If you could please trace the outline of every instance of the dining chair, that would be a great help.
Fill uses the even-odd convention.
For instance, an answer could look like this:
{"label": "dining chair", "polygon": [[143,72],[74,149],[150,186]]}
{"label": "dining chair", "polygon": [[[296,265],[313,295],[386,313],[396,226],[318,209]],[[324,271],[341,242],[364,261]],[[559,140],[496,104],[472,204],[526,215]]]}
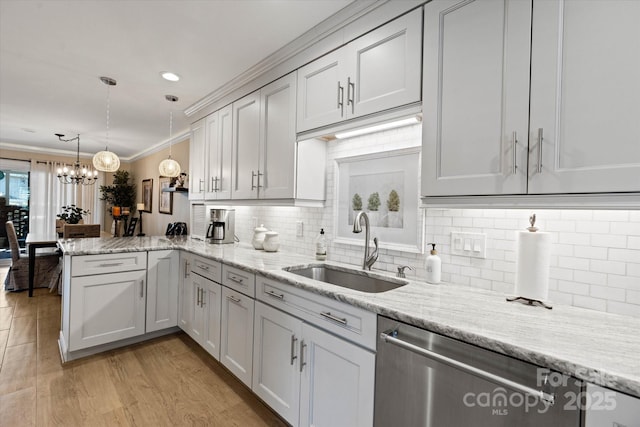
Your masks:
{"label": "dining chair", "polygon": [[100,237],[100,224],[65,224],[63,228],[63,238],[81,238],[96,237]]}
{"label": "dining chair", "polygon": [[[21,290],[25,290],[29,288],[29,264],[28,255],[20,253],[20,249],[14,225],[12,221],[7,221],[5,225],[12,257],[10,269],[5,280],[5,290],[17,291]],[[59,254],[57,253],[47,253],[37,254],[36,258],[34,280],[34,287],[44,287],[53,288],[57,286],[61,270],[59,259]]]}

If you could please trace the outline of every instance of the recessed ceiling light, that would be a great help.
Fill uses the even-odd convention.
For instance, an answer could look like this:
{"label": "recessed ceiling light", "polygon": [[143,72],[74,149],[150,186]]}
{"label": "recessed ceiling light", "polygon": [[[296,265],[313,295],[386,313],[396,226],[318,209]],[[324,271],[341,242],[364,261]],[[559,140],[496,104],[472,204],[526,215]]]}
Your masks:
{"label": "recessed ceiling light", "polygon": [[174,73],[166,71],[162,72],[159,74],[166,80],[174,82],[180,80],[180,76]]}
{"label": "recessed ceiling light", "polygon": [[36,130],[29,128],[22,128],[23,131],[29,133],[36,133]]}

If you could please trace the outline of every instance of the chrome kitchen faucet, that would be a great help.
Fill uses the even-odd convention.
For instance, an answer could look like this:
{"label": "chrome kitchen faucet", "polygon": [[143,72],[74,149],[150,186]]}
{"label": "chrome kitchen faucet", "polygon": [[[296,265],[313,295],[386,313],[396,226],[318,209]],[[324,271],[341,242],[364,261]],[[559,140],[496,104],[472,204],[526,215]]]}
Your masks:
{"label": "chrome kitchen faucet", "polygon": [[354,222],[353,229],[353,233],[358,233],[362,232],[361,221],[364,218],[365,234],[364,259],[363,262],[363,270],[371,270],[371,266],[375,263],[378,257],[378,240],[375,236],[373,240],[375,247],[373,253],[369,254],[370,226],[369,219],[367,215],[364,211],[360,211],[356,216]]}

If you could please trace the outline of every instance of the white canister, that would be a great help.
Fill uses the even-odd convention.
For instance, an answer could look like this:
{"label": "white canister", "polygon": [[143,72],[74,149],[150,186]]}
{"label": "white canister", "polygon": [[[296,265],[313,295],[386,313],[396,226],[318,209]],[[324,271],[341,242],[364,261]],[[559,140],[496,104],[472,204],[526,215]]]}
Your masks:
{"label": "white canister", "polygon": [[252,244],[255,249],[258,250],[262,250],[263,248],[263,244],[266,232],[268,232],[268,231],[267,227],[266,229],[262,223],[260,226],[255,228],[254,231],[254,235],[252,240]]}
{"label": "white canister", "polygon": [[278,251],[280,244],[279,237],[279,233],[274,231],[269,231],[265,233],[263,244],[264,251],[270,252],[274,252]]}

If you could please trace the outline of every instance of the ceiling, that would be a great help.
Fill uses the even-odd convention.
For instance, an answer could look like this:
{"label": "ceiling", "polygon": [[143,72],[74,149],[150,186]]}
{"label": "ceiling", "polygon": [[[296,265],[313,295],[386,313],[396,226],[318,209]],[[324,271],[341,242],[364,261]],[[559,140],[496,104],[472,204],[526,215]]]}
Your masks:
{"label": "ceiling", "polygon": [[[55,133],[65,134],[67,138],[81,134],[81,152],[91,154],[103,149],[106,145],[126,161],[169,139],[169,112],[174,111],[173,136],[188,131],[189,119],[181,112],[186,108],[352,2],[352,0],[102,0],[64,1],[0,0],[0,147],[49,152],[68,151],[75,154],[76,143],[58,141]],[[107,141],[107,103],[108,87],[99,80],[100,75],[116,79],[118,85],[110,87],[110,121]],[[171,71],[182,77],[178,83],[161,79],[160,71]],[[172,104],[165,99],[166,94],[176,95],[180,100]]]}

